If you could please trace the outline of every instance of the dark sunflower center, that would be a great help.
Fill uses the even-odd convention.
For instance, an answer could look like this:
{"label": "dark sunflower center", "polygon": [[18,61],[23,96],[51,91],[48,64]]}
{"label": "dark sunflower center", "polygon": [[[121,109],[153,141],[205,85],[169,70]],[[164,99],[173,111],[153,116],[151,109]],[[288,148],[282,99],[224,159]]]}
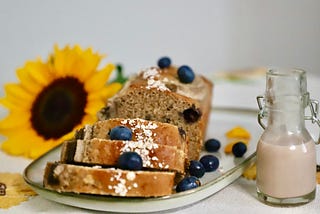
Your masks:
{"label": "dark sunflower center", "polygon": [[31,122],[34,129],[41,136],[47,140],[50,139],[57,139],[70,132],[76,125],[80,124],[85,114],[85,109],[87,102],[87,93],[84,88],[84,85],[78,79],[71,77],[67,77],[65,78],[61,78],[54,81],[42,90],[34,101],[31,112]]}

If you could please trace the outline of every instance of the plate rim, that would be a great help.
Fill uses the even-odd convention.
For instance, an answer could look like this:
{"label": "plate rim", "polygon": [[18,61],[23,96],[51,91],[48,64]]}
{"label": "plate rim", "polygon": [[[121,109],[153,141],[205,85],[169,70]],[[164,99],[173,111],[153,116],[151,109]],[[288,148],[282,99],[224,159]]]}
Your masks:
{"label": "plate rim", "polygon": [[[103,202],[107,205],[110,203],[125,204],[128,206],[135,206],[135,210],[129,210],[133,213],[143,213],[177,209],[190,204],[190,197],[194,197],[198,196],[197,200],[193,200],[192,204],[198,202],[210,196],[226,187],[239,178],[246,168],[250,166],[256,159],[256,152],[255,152],[249,156],[240,163],[234,167],[225,172],[220,176],[197,188],[182,192],[166,196],[147,198],[116,197],[112,196],[105,196],[85,194],[67,193],[60,193],[56,191],[48,189],[31,180],[28,176],[28,174],[32,167],[44,158],[49,154],[59,149],[62,145],[60,144],[30,163],[23,171],[23,177],[26,183],[32,187],[39,195],[49,200],[71,206],[84,208],[92,210],[117,212],[120,213],[129,211],[119,210],[112,206],[108,206],[108,210],[103,207],[92,208],[92,206],[86,206],[86,204],[79,206],[79,203],[71,203],[63,200],[64,197],[75,197],[81,201],[84,199],[89,200],[95,200],[99,202]],[[248,114],[253,115],[253,114],[257,115],[257,110],[246,108],[222,107],[213,107],[210,111],[218,111]],[[161,207],[154,206],[148,209],[144,206],[140,206],[144,209],[137,209],[137,202],[147,205],[149,202],[156,203],[162,203],[174,199],[180,202],[171,204],[167,202],[167,206],[159,206]],[[230,180],[223,185],[221,181],[227,179],[225,178],[230,178]],[[220,187],[215,188],[217,183],[220,183]],[[209,192],[208,189],[214,190]]]}

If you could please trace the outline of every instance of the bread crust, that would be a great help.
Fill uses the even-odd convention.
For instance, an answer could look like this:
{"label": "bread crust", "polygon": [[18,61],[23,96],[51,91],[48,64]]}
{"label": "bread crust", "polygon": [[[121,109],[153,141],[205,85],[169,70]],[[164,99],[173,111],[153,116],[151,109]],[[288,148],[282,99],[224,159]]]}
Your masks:
{"label": "bread crust", "polygon": [[90,194],[105,195],[128,197],[155,197],[169,195],[172,193],[172,189],[174,182],[175,172],[143,171],[132,171],[109,168],[98,168],[50,162],[46,165],[44,177],[44,186],[49,189],[61,192],[86,193]]}

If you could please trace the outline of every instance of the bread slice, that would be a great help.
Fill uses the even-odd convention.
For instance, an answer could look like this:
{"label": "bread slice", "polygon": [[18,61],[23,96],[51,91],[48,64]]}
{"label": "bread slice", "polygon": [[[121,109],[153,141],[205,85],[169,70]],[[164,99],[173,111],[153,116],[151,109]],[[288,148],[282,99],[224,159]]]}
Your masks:
{"label": "bread slice", "polygon": [[137,141],[128,141],[110,140],[94,138],[90,140],[77,140],[64,142],[61,152],[61,163],[71,163],[95,165],[110,166],[116,166],[118,158],[123,152],[134,151],[140,155],[143,161],[143,167],[149,169],[168,170],[172,170],[183,174],[185,170],[186,158],[185,152],[175,146],[171,146],[153,143],[149,142],[145,143]]}
{"label": "bread slice", "polygon": [[169,69],[149,68],[144,70],[138,75],[131,78],[114,98],[109,99],[107,105],[97,114],[100,120],[120,117],[125,118],[140,118],[153,121],[157,121],[172,124],[184,130],[189,138],[188,151],[188,159],[198,159],[202,148],[211,107],[212,87],[212,83],[202,76],[197,75],[192,83],[185,84],[179,81],[177,75],[177,68],[171,66]]}
{"label": "bread slice", "polygon": [[86,193],[90,194],[107,195],[129,197],[153,197],[169,195],[172,193],[172,189],[174,182],[175,172],[141,171],[130,171],[111,168],[103,168],[91,167],[49,162],[46,166],[44,177],[44,187],[53,190],[60,192]]}
{"label": "bread slice", "polygon": [[110,134],[111,129],[117,126],[125,126],[132,130],[132,141],[141,141],[147,144],[149,143],[153,143],[171,146],[173,146],[179,149],[186,151],[188,142],[185,131],[171,124],[154,121],[150,121],[142,119],[136,118],[129,119],[119,118],[112,118],[105,120],[96,122],[92,125],[87,125],[82,129],[78,131],[75,135],[75,139],[82,139],[86,140],[95,138],[104,139],[110,139],[109,132]]}

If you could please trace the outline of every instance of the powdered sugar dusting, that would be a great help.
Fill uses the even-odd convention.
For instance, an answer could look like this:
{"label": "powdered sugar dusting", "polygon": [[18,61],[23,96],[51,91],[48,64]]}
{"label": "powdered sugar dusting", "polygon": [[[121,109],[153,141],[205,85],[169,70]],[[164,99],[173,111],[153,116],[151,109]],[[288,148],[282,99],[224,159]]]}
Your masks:
{"label": "powdered sugar dusting", "polygon": [[136,174],[133,172],[128,172],[126,175],[126,179],[122,178],[122,171],[118,171],[114,176],[110,178],[111,183],[112,182],[117,182],[113,185],[108,185],[107,189],[108,188],[110,190],[114,190],[115,193],[121,196],[126,196],[129,190],[131,190],[133,187],[136,188],[138,187],[137,183],[133,183],[133,186],[127,185],[127,181],[132,181],[136,178]]}
{"label": "powdered sugar dusting", "polygon": [[160,75],[160,70],[154,67],[150,68],[149,68],[142,70],[142,75],[143,79],[147,80],[147,84],[146,89],[156,88],[157,90],[164,91],[169,91],[171,90],[167,88],[164,82],[159,79]]}
{"label": "powdered sugar dusting", "polygon": [[142,70],[143,79],[151,79],[157,77],[159,77],[159,70],[157,68],[153,67],[145,69]]}
{"label": "powdered sugar dusting", "polygon": [[[120,123],[124,125],[129,124],[133,133],[135,137],[135,141],[123,141],[123,147],[121,148],[121,152],[126,152],[133,151],[138,153],[141,157],[143,161],[143,167],[148,167],[153,168],[157,167],[153,164],[159,160],[158,157],[154,156],[154,150],[160,147],[159,146],[155,141],[154,138],[157,135],[152,131],[158,127],[158,125],[157,124],[150,121],[148,121],[140,119],[125,119]],[[163,168],[165,168],[162,163],[157,163],[158,167]]]}
{"label": "powdered sugar dusting", "polygon": [[129,173],[128,171],[126,178],[131,181],[135,179],[136,175],[134,172],[130,171]]}

